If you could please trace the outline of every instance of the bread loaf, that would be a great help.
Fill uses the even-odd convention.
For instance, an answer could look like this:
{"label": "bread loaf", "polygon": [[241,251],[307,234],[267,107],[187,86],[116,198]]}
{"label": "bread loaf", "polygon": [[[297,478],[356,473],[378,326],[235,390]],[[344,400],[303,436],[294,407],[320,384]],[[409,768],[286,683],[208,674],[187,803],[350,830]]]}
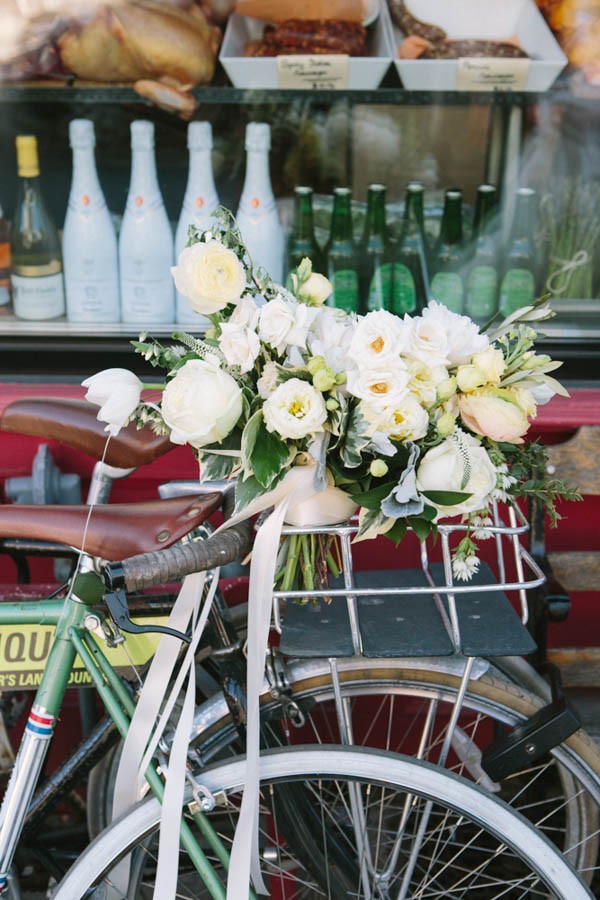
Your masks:
{"label": "bread loaf", "polygon": [[268,22],[277,23],[292,19],[315,20],[331,19],[357,22],[361,23],[367,13],[367,0],[303,0],[302,4],[294,0],[237,0],[236,10],[238,14]]}

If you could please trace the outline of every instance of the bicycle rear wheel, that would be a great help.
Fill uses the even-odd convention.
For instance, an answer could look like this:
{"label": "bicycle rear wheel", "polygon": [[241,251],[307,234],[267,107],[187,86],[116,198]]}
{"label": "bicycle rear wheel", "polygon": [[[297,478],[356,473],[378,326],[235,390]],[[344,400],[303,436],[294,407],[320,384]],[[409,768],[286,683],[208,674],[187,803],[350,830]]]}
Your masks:
{"label": "bicycle rear wheel", "polygon": [[[481,900],[547,897],[574,900],[592,896],[569,864],[544,836],[519,815],[485,791],[436,766],[382,751],[327,746],[291,748],[264,753],[261,761],[260,849],[261,867],[272,896],[302,900],[321,897],[380,898],[427,898],[476,897]],[[85,896],[100,900],[149,900],[153,892],[156,856],[156,834],[160,813],[160,804],[152,798],[139,804],[113,824],[92,843],[58,887],[54,900],[77,900]],[[217,798],[217,804],[210,816],[224,843],[229,844],[236,825],[245,770],[244,759],[237,758],[198,773],[201,784]],[[202,900],[209,895],[185,854],[180,852],[178,896]],[[111,887],[111,869],[127,854],[133,855],[127,892],[115,893]],[[219,879],[225,884],[226,874],[213,858]],[[287,819],[292,801],[294,814],[293,827]]]}

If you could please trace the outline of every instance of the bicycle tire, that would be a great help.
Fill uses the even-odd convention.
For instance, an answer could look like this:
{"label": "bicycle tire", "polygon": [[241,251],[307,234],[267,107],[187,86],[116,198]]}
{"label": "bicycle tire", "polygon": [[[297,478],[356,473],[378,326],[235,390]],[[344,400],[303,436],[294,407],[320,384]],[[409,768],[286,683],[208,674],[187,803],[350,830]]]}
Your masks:
{"label": "bicycle tire", "polygon": [[[483,900],[537,896],[576,900],[592,895],[557,849],[520,815],[482,789],[449,772],[428,763],[377,750],[320,746],[269,751],[261,757],[261,864],[269,883],[274,878],[292,885],[298,899],[332,896],[327,887],[328,871],[318,874],[307,868],[297,855],[293,836],[282,834],[273,824],[279,786],[301,784],[319,806],[326,828],[312,839],[321,849],[321,859],[329,860],[328,850],[336,836],[344,845],[349,868],[353,863],[357,890],[345,896],[365,896],[361,891],[390,861],[390,854],[402,811],[408,809],[404,845],[386,883],[389,894],[374,892],[371,896],[396,896],[405,874],[409,879],[408,897],[444,897],[467,894]],[[89,846],[56,889],[53,900],[78,900],[83,897],[124,897],[110,888],[110,872],[121,858],[133,854],[126,900],[144,900],[151,897],[154,868],[154,838],[160,816],[160,804],[152,797],[138,804],[112,824]],[[243,757],[201,771],[201,784],[221,801],[211,815],[217,816],[219,832],[227,842],[232,835],[245,773]],[[207,893],[181,853],[178,867],[188,893],[177,894],[201,900]],[[356,808],[363,811],[359,830],[354,829]],[[410,875],[410,846],[415,847],[415,865]],[[420,823],[426,835],[420,842],[415,837]],[[348,807],[351,789],[357,806]],[[354,845],[363,841],[360,854]]]}
{"label": "bicycle tire", "polygon": [[[600,799],[600,749],[580,730],[554,750],[551,757],[501,783],[499,794],[508,802],[519,805],[531,819],[553,833],[554,841],[589,882],[593,877],[597,860]],[[349,658],[337,660],[342,695],[355,705],[353,719],[360,715],[361,697],[368,697],[369,709],[375,708],[381,724],[383,716],[408,702],[426,707],[434,700],[449,707],[454,703],[460,685],[459,664],[441,658],[422,660],[371,660]],[[509,727],[534,713],[544,701],[489,670],[469,683],[460,724],[475,753],[480,750],[479,741],[488,742],[489,722]],[[287,670],[290,681],[289,697],[307,710],[310,718],[309,729],[299,732],[301,741],[338,743],[341,739],[333,721],[333,687],[331,671],[325,660],[289,661]],[[240,751],[235,742],[237,736],[223,696],[215,696],[197,709],[191,743],[203,764],[224,753]],[[97,811],[96,828],[109,822],[112,791],[117,759],[106,763],[97,773],[89,803]],[[265,684],[260,698],[264,719],[275,722],[281,702],[273,698]],[[455,758],[449,762],[460,773],[476,781],[480,774],[476,765]],[[404,752],[406,747],[390,738],[383,748]],[[371,746],[381,747],[372,728],[366,739]],[[315,709],[328,711],[316,723]],[[438,748],[442,736],[436,733],[434,743]],[[447,717],[442,710],[440,729]]]}

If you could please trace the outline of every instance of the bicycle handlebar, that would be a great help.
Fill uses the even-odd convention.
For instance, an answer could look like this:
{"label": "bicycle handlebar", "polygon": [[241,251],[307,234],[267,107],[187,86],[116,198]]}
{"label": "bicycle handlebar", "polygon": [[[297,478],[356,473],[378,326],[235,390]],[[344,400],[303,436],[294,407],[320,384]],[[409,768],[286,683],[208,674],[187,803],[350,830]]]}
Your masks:
{"label": "bicycle handlebar", "polygon": [[[107,563],[102,570],[103,578],[109,589],[113,590],[124,587],[128,592],[179,580],[190,574],[230,563],[242,557],[249,551],[252,541],[252,524],[250,520],[246,520],[202,541],[193,541],[186,544],[177,544],[166,549],[136,555],[118,563]],[[230,518],[234,499],[233,492],[225,494],[223,506],[224,519]]]}

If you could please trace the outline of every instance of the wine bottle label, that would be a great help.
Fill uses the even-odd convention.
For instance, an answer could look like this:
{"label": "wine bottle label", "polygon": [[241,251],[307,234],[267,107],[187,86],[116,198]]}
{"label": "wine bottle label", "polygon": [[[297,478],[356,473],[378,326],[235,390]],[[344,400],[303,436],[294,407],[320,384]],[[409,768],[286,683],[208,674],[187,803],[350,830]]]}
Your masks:
{"label": "wine bottle label", "polygon": [[469,274],[467,281],[466,311],[468,315],[476,319],[487,319],[495,313],[496,309],[498,278],[496,269],[492,266],[483,265],[474,267]]}
{"label": "wine bottle label", "polygon": [[174,302],[172,281],[163,278],[141,282],[123,277],[121,283],[122,317],[123,322],[138,324],[157,324],[172,323],[174,319]]}
{"label": "wine bottle label", "polygon": [[14,309],[17,317],[28,320],[46,320],[61,317],[65,312],[65,306],[63,282],[62,274],[44,275],[40,277],[28,277],[12,273],[12,280]]}
{"label": "wine bottle label", "polygon": [[532,272],[523,268],[515,268],[507,271],[502,280],[500,291],[500,310],[503,315],[508,315],[520,308],[531,305],[535,298],[535,281]]}
{"label": "wine bottle label", "polygon": [[463,312],[463,297],[464,291],[462,278],[456,273],[439,272],[434,276],[430,290],[432,299],[442,304],[455,313],[460,314]]}
{"label": "wine bottle label", "polygon": [[415,280],[409,268],[403,264],[394,264],[393,269],[393,296],[392,300],[394,312],[399,315],[409,314],[415,312],[417,308],[417,298]]}
{"label": "wine bottle label", "polygon": [[348,312],[357,312],[359,303],[359,288],[358,277],[356,271],[349,269],[342,269],[333,273],[332,279],[333,291],[333,305]]}
{"label": "wine bottle label", "polygon": [[119,318],[118,284],[115,278],[95,279],[76,279],[66,277],[67,317],[69,321],[78,322],[116,322]]}

